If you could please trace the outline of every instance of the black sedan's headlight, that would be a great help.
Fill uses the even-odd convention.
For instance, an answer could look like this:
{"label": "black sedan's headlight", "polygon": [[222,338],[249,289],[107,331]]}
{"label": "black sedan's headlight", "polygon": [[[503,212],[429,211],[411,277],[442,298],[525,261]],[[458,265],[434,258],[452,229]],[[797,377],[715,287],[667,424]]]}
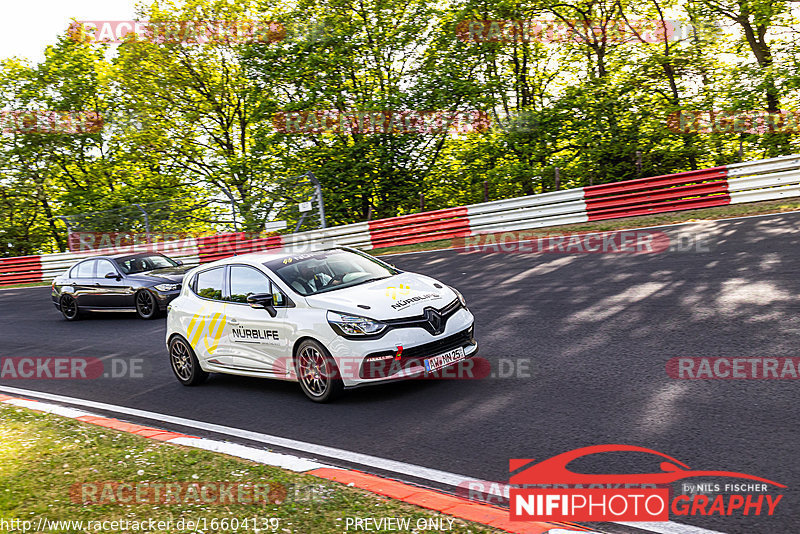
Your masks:
{"label": "black sedan's headlight", "polygon": [[176,290],[180,289],[181,285],[179,284],[175,284],[166,283],[162,284],[159,284],[152,287],[160,292],[167,292]]}
{"label": "black sedan's headlight", "polygon": [[386,328],[386,324],[379,321],[363,317],[329,311],[327,313],[327,319],[332,328],[338,333],[346,337],[367,336],[371,336],[379,334]]}

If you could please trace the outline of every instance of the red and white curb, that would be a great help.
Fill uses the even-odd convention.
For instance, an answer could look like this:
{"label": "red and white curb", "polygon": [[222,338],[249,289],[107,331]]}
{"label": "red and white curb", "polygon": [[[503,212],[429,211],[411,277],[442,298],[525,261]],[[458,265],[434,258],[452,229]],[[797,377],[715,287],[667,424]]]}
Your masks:
{"label": "red and white curb", "polygon": [[444,493],[351,469],[339,468],[285,453],[278,453],[233,443],[207,439],[105,417],[83,410],[40,401],[0,394],[0,402],[7,404],[78,420],[82,422],[133,434],[149,439],[221,453],[284,469],[333,481],[438,512],[464,520],[482,524],[516,534],[590,534],[594,531],[578,525],[537,522],[510,521],[508,510],[490,505],[471,501]]}

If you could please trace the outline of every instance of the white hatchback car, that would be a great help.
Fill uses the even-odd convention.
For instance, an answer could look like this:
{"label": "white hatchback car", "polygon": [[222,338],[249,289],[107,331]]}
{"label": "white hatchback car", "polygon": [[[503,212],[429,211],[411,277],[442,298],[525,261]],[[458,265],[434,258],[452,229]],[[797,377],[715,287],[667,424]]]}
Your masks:
{"label": "white hatchback car", "polygon": [[346,388],[422,376],[436,376],[444,367],[469,365],[478,348],[473,335],[473,316],[458,291],[429,277],[400,270],[365,253],[350,248],[335,248],[307,253],[252,254],[237,256],[196,267],[186,274],[181,294],[171,302],[168,314],[166,339],[173,371],[180,382],[188,386],[199,384],[212,372],[297,381],[311,401],[329,402]]}

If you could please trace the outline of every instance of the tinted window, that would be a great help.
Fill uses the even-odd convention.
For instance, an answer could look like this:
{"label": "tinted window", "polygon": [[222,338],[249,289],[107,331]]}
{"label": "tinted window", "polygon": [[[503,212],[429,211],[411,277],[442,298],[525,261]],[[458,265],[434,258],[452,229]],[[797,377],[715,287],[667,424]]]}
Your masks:
{"label": "tinted window", "polygon": [[224,267],[219,267],[198,273],[195,286],[197,294],[202,297],[217,300],[221,300],[223,291]]}
{"label": "tinted window", "polygon": [[114,259],[124,274],[134,274],[149,271],[156,269],[173,267],[178,266],[176,262],[160,254],[155,254],[151,255],[136,255]]}
{"label": "tinted window", "polygon": [[72,276],[78,278],[94,278],[95,267],[96,261],[90,260],[81,263],[74,268],[72,272]]}
{"label": "tinted window", "polygon": [[271,289],[271,285],[268,277],[254,268],[243,266],[232,266],[230,269],[230,300],[234,302],[246,303],[249,295],[261,293],[270,293]]}
{"label": "tinted window", "polygon": [[272,293],[273,297],[273,302],[275,306],[286,306],[286,298],[282,292],[272,283],[266,275],[252,267],[242,266],[232,266],[230,269],[230,300],[234,302],[246,303],[247,296],[260,293]]}
{"label": "tinted window", "polygon": [[106,274],[111,273],[117,274],[116,270],[112,263],[108,260],[98,260],[96,269],[97,277],[104,277]]}

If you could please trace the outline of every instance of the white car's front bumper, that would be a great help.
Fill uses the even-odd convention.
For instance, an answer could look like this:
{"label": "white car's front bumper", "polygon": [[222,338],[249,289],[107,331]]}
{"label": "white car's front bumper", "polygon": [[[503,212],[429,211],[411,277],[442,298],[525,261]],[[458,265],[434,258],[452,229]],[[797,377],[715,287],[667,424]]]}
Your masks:
{"label": "white car's front bumper", "polygon": [[[365,340],[347,339],[338,335],[325,344],[336,361],[344,385],[348,388],[416,377],[424,374],[425,370],[422,363],[424,359],[445,353],[459,347],[463,349],[466,358],[470,358],[477,353],[478,347],[473,337],[473,316],[467,309],[461,308],[448,318],[445,329],[441,334],[435,336],[420,327],[394,328],[388,330],[381,338]],[[382,363],[364,365],[366,357],[385,357]],[[399,360],[394,358],[398,351],[398,347],[402,347]]]}

